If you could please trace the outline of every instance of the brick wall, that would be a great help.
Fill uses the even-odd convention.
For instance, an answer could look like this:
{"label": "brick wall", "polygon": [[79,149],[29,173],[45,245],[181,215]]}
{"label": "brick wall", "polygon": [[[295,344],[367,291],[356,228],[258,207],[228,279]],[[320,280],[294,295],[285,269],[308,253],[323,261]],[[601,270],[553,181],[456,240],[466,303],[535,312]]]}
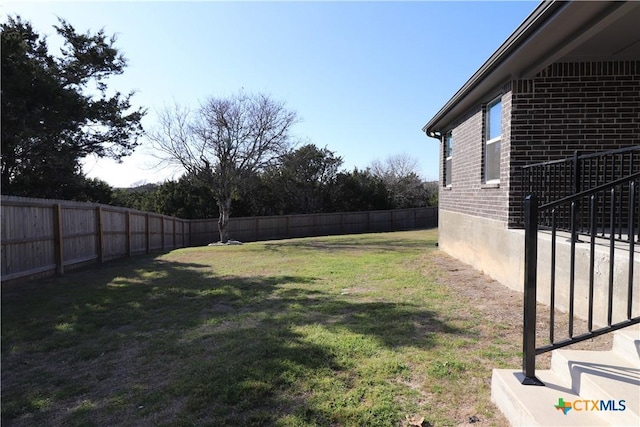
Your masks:
{"label": "brick wall", "polygon": [[[531,80],[519,80],[508,83],[498,93],[494,93],[451,126],[453,137],[452,188],[444,188],[444,142],[440,144],[440,186],[439,205],[441,209],[503,221],[510,226],[519,226],[522,195],[520,180],[523,165],[569,157],[577,150],[582,153],[597,152],[636,145],[640,145],[640,61],[618,62],[556,63],[546,68]],[[499,187],[484,185],[483,169],[484,157],[484,105],[502,93],[503,115],[501,151],[501,179]]]}
{"label": "brick wall", "polygon": [[[511,98],[510,85],[506,85],[502,90],[487,98],[485,103],[470,111],[451,127],[453,138],[452,165],[452,184],[450,188],[444,187],[444,170],[445,166],[444,149],[444,141],[440,145],[440,180],[439,209],[479,216],[507,222],[509,164]],[[483,168],[484,162],[485,108],[486,102],[490,102],[502,93],[502,132],[500,168],[501,172],[501,182],[499,186],[484,184]]]}
{"label": "brick wall", "polygon": [[640,60],[618,62],[556,63],[543,70],[531,80],[520,80],[513,83],[512,98],[510,172],[512,178],[508,184],[511,191],[509,199],[509,225],[519,224],[522,196],[520,182],[520,167],[524,165],[569,157],[577,150],[583,153],[603,151],[640,144]]}

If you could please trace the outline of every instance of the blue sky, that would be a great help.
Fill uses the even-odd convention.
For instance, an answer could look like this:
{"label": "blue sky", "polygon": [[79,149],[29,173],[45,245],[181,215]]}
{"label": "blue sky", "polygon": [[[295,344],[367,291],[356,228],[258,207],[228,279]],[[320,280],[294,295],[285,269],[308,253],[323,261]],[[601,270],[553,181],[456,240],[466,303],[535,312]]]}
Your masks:
{"label": "blue sky", "polygon": [[[51,46],[59,46],[52,26],[61,16],[81,32],[103,30],[108,34],[117,34],[117,46],[128,58],[128,66],[123,75],[110,79],[110,87],[125,92],[135,89],[134,105],[149,108],[143,124],[146,129],[155,127],[155,112],[165,104],[178,103],[194,107],[210,96],[227,96],[240,90],[267,93],[297,112],[303,121],[294,128],[295,136],[334,151],[344,159],[343,169],[365,168],[374,160],[405,152],[419,161],[421,174],[426,179],[438,179],[438,143],[421,132],[422,127],[535,8],[537,1],[497,2],[202,2],[8,2],[2,5],[2,16],[18,14],[30,21],[41,34],[47,34]],[[142,182],[161,182],[177,172],[154,168],[148,152],[149,148],[142,139],[142,146],[119,166],[112,161],[88,159],[85,164],[87,174],[104,180],[114,186],[127,186]]]}

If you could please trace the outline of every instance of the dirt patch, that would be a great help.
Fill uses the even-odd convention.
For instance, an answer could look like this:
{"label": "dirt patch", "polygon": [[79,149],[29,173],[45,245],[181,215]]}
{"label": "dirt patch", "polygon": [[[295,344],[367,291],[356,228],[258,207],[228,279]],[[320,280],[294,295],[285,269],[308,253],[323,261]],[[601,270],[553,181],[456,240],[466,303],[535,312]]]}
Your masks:
{"label": "dirt patch", "polygon": [[[428,254],[427,267],[431,269],[427,274],[437,276],[437,282],[445,286],[452,292],[460,296],[461,307],[468,307],[465,311],[457,314],[462,318],[483,320],[475,323],[474,329],[479,335],[480,343],[494,343],[498,341],[510,347],[513,355],[513,347],[522,348],[523,294],[510,289],[499,282],[450,256],[442,252],[436,251]],[[462,425],[487,426],[491,425],[508,426],[509,424],[500,411],[494,407],[493,414],[489,417],[473,413],[483,404],[478,396],[470,396],[467,402],[456,409],[455,419]],[[537,304],[537,344],[547,342],[549,334],[549,306]],[[573,345],[571,349],[588,350],[610,350],[612,346],[612,335],[608,334]],[[501,360],[502,367],[520,369],[522,362],[519,356],[509,356]],[[556,311],[555,331],[567,331],[568,316]],[[536,369],[549,369],[551,353],[547,352],[536,357]],[[574,319],[575,330],[581,331],[586,328],[586,322],[579,319]],[[485,378],[485,384],[490,390],[490,378]],[[488,370],[500,366],[487,366]],[[496,330],[496,324],[501,325]]]}
{"label": "dirt patch", "polygon": [[[504,326],[504,339],[522,343],[523,302],[523,294],[513,290],[473,268],[442,252],[433,252],[432,259],[434,263],[442,273],[439,278],[439,282],[471,302],[470,307],[481,313],[483,317],[493,322],[498,322]],[[613,335],[607,334],[570,346],[574,350],[596,350],[600,351],[611,350]],[[542,304],[537,304],[537,343],[543,342],[548,339],[550,310],[549,306]],[[556,309],[555,314],[555,328],[557,334],[568,329],[568,315]],[[576,318],[574,322],[575,331],[583,331],[587,330],[586,321]],[[549,365],[542,362],[547,354],[540,355],[537,361],[537,369],[548,369]]]}

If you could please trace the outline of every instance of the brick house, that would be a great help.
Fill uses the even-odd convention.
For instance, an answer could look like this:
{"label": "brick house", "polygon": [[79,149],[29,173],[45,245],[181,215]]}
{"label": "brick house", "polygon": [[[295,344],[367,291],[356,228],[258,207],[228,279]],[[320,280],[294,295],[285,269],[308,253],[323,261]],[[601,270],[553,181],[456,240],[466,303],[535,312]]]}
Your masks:
{"label": "brick house", "polygon": [[424,133],[440,142],[439,246],[442,250],[483,271],[513,289],[522,290],[523,277],[522,188],[522,167],[528,164],[570,157],[576,152],[596,152],[640,145],[640,2],[571,2],[543,1],[423,128]]}

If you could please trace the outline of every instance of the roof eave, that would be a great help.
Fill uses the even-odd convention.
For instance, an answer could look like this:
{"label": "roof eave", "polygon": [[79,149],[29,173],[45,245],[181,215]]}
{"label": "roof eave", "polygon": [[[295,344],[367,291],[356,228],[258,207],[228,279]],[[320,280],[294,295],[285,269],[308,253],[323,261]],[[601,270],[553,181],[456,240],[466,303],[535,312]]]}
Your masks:
{"label": "roof eave", "polygon": [[421,130],[431,137],[435,137],[434,135],[443,131],[443,127],[448,125],[449,121],[444,120],[455,106],[457,105],[472,92],[482,89],[490,90],[492,88],[482,88],[483,84],[488,76],[511,56],[530,36],[541,28],[554,16],[567,6],[569,2],[550,0],[541,3],[471,77]]}

